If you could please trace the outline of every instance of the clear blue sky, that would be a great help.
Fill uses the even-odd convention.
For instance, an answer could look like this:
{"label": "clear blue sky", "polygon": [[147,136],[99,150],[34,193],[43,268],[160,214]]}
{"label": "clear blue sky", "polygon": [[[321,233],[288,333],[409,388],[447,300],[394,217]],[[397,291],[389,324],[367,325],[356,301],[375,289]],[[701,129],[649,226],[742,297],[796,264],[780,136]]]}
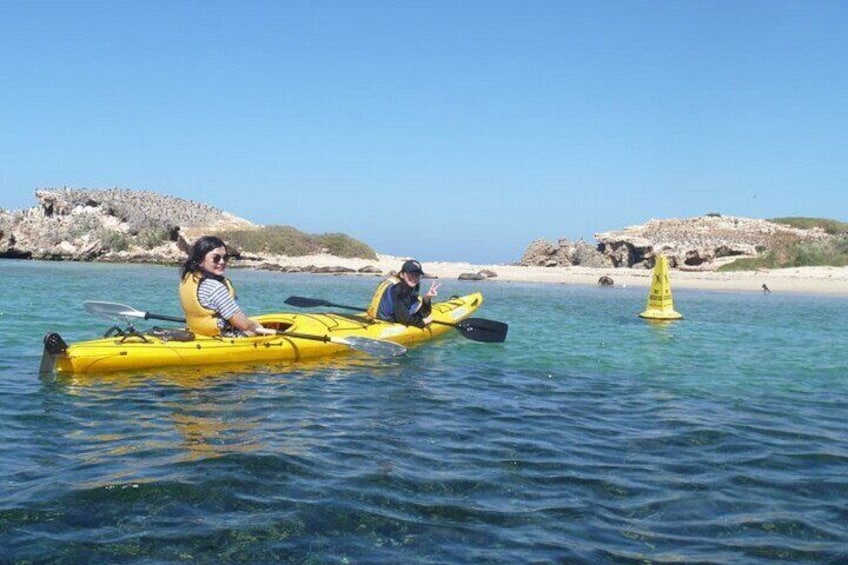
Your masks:
{"label": "clear blue sky", "polygon": [[845,220],[848,199],[848,3],[813,1],[419,1],[26,1],[0,0],[0,208],[17,209],[35,206],[34,190],[45,187],[127,188],[152,191],[207,203],[258,223],[291,225],[310,233],[345,232],[383,252],[426,260],[517,261],[532,239],[582,238],[656,218],[695,216],[710,212],[753,217],[816,216]]}

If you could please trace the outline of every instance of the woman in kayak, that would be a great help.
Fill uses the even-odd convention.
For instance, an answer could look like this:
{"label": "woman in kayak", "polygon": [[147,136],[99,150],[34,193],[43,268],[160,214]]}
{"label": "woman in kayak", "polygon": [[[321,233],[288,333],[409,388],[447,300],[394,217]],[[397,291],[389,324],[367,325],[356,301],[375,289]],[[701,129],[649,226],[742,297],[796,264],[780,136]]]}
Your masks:
{"label": "woman in kayak", "polygon": [[246,317],[237,304],[235,290],[230,281],[224,275],[230,256],[224,242],[216,236],[203,236],[195,242],[181,270],[181,282],[179,288],[179,294],[182,307],[185,313],[188,329],[199,334],[211,336],[228,336],[274,334],[274,330],[267,329],[257,322]]}
{"label": "woman in kayak", "polygon": [[421,264],[415,260],[407,260],[403,264],[398,276],[387,279],[378,286],[368,310],[369,315],[382,320],[423,327],[431,322],[431,299],[436,296],[440,284],[433,283],[423,297],[419,297],[420,281],[423,271]]}

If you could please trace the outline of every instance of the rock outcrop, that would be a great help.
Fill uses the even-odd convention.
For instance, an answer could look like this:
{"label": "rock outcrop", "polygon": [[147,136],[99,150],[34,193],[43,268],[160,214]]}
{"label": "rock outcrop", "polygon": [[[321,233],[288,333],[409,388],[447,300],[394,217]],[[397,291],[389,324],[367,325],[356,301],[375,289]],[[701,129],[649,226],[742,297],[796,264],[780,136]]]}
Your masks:
{"label": "rock outcrop", "polygon": [[533,241],[528,247],[520,264],[530,266],[565,266],[578,265],[598,267],[620,267],[653,268],[655,254],[667,255],[671,267],[694,270],[710,270],[739,257],[754,257],[764,251],[785,248],[800,241],[830,238],[822,229],[798,229],[765,220],[709,214],[701,217],[682,219],[651,220],[645,224],[596,234],[598,244],[596,249],[582,241],[575,244],[563,239],[554,244],[544,240]]}
{"label": "rock outcrop", "polygon": [[[263,227],[208,205],[145,191],[121,189],[95,190],[91,189],[45,189],[36,191],[38,206],[24,211],[0,211],[0,258],[176,264],[182,262],[194,241],[203,234],[239,233],[250,242],[250,232],[258,230],[256,239],[278,235],[282,232],[293,240],[292,247],[303,252],[299,255],[331,253],[331,249],[340,249],[348,253],[371,249],[343,234],[325,234],[310,236],[288,226]],[[271,250],[241,249],[238,243],[229,242],[230,248],[243,265],[261,268],[271,268],[275,260]],[[282,268],[288,272],[320,272],[332,274],[346,272],[344,267]],[[358,257],[342,253],[341,257]]]}
{"label": "rock outcrop", "polygon": [[204,204],[148,192],[119,189],[100,190],[44,189],[35,192],[39,205],[26,211],[0,212],[0,258],[24,258],[58,260],[134,262],[181,262],[190,244],[200,233],[219,230],[257,228],[255,224]]}
{"label": "rock outcrop", "polygon": [[545,240],[537,240],[531,243],[528,247],[519,263],[523,266],[565,267],[570,266],[579,266],[604,268],[613,266],[611,259],[603,254],[599,248],[584,241],[572,242],[566,239],[560,239],[555,244]]}
{"label": "rock outcrop", "polygon": [[[236,230],[252,230],[262,227],[208,205],[145,191],[121,189],[96,190],[92,189],[45,189],[36,191],[37,206],[23,211],[0,211],[0,258],[140,263],[180,264],[194,242],[200,235]],[[249,253],[237,252],[240,265],[261,269],[290,273],[303,272],[333,274],[354,273],[353,269],[343,266],[296,266],[280,264],[280,257],[267,253]],[[358,270],[360,274],[381,275],[381,269],[369,265]]]}
{"label": "rock outcrop", "polygon": [[670,266],[682,269],[709,270],[740,257],[756,257],[760,252],[784,248],[803,240],[825,239],[830,236],[820,229],[798,229],[765,220],[709,214],[704,216],[682,219],[651,220],[645,224],[624,229],[596,234],[600,251],[611,260],[615,267],[637,267],[652,268],[655,255],[662,254],[668,257]]}

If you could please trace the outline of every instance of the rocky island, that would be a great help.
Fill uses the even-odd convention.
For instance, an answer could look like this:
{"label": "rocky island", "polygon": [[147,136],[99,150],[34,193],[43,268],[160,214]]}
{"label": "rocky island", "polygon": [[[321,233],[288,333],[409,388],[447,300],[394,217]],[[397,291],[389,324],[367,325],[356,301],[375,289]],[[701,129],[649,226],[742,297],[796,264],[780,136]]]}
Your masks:
{"label": "rocky island", "polygon": [[521,260],[520,265],[553,267],[564,266],[651,268],[655,254],[662,254],[668,257],[670,266],[682,270],[712,270],[742,257],[755,257],[768,250],[783,249],[797,243],[821,241],[833,237],[820,228],[800,229],[766,220],[708,214],[703,216],[684,219],[653,219],[644,224],[623,229],[595,234],[598,244],[593,246],[583,241],[574,243],[567,240],[560,240],[556,243],[540,240],[531,243]]}
{"label": "rocky island", "polygon": [[46,189],[36,191],[37,206],[23,211],[0,211],[0,258],[17,258],[49,260],[153,262],[181,262],[193,234],[206,230],[215,231],[256,227],[251,222],[207,205],[145,191],[135,191],[124,189],[91,190],[85,189]]}

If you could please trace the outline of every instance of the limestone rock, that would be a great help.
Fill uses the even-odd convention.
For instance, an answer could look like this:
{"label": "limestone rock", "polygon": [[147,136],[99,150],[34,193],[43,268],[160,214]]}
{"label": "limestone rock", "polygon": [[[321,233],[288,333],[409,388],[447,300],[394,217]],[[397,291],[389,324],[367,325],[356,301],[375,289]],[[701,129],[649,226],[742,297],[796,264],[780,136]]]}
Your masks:
{"label": "limestone rock", "polygon": [[681,219],[651,220],[644,224],[623,229],[595,234],[598,245],[594,246],[581,240],[575,244],[561,238],[556,244],[543,240],[536,240],[529,245],[519,264],[527,266],[546,266],[550,267],[576,265],[600,268],[610,267],[653,268],[655,255],[662,254],[668,257],[670,267],[689,270],[710,270],[739,257],[753,257],[764,250],[784,248],[799,241],[824,239],[830,236],[820,229],[799,229],[764,220],[708,214],[703,216]]}
{"label": "limestone rock", "polygon": [[348,267],[340,266],[323,266],[314,268],[311,272],[318,274],[334,274],[355,273],[356,270]]}
{"label": "limestone rock", "polygon": [[614,266],[652,268],[654,255],[661,254],[668,256],[670,266],[680,268],[715,268],[720,263],[720,259],[745,256],[754,257],[758,251],[786,246],[788,242],[824,238],[828,235],[822,230],[802,230],[764,220],[710,214],[702,216],[684,219],[651,220],[645,224],[614,231],[596,234],[600,250],[612,259]]}
{"label": "limestone rock", "polygon": [[150,192],[121,189],[63,189],[39,189],[35,194],[39,205],[28,210],[8,212],[0,210],[0,257],[86,261],[92,260],[180,263],[193,242],[191,232],[207,233],[229,228],[258,227],[248,221],[206,205]]}
{"label": "limestone rock", "polygon": [[572,242],[566,239],[561,239],[555,244],[545,240],[537,240],[531,243],[527,249],[519,264],[523,266],[565,267],[576,265],[591,267],[607,267],[612,266],[611,260],[603,254],[594,246],[584,241]]}
{"label": "limestone rock", "polygon": [[520,261],[520,265],[525,266],[552,266],[546,264],[553,261],[553,267],[558,263],[553,258],[557,253],[558,247],[546,240],[534,240],[528,247]]}
{"label": "limestone rock", "polygon": [[478,273],[462,273],[458,276],[458,280],[484,280],[485,277]]}

